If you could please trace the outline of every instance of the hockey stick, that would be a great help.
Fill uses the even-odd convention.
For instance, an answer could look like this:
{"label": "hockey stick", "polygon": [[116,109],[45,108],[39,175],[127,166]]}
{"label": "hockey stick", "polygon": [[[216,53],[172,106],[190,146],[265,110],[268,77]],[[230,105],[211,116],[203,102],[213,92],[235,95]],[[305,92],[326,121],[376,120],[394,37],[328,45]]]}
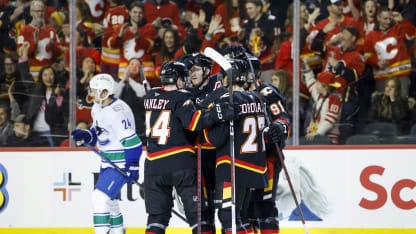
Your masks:
{"label": "hockey stick", "polygon": [[[306,227],[306,223],[301,209],[297,198],[293,188],[292,183],[283,159],[282,153],[278,144],[274,143],[276,150],[278,153],[279,159],[284,170],[285,175],[287,179],[292,195],[298,211],[300,215],[302,222],[304,228],[306,233],[309,234],[308,228]],[[258,85],[256,77],[252,63],[248,57],[245,53],[246,59],[248,61],[253,78],[258,97],[261,103],[263,103],[263,101],[258,89]],[[267,125],[270,126],[271,122],[271,121],[268,117],[266,107],[267,109],[266,103],[264,103],[264,113]]]}
{"label": "hockey stick", "polygon": [[[125,177],[128,177],[127,173],[111,161],[106,157],[99,152],[92,146],[88,144],[82,144],[88,147],[90,149],[104,161],[108,163],[115,169]],[[180,214],[175,210],[172,207],[172,212],[179,218],[185,222],[188,223],[187,219]],[[135,180],[132,180],[132,182],[141,188],[142,185]]]}
{"label": "hockey stick", "polygon": [[[235,182],[235,172],[234,137],[234,121],[230,119],[230,149],[231,163],[230,167],[231,175],[231,204],[232,234],[237,234],[236,219],[236,205]],[[209,47],[204,50],[204,54],[210,58],[222,67],[225,71],[227,75],[229,82],[229,103],[233,104],[232,81],[232,67],[229,61],[222,55],[215,50]]]}
{"label": "hockey stick", "polygon": [[197,161],[197,195],[198,199],[197,210],[198,228],[197,233],[200,234],[202,233],[202,227],[201,229],[202,219],[202,210],[201,212],[202,206],[202,200],[201,189],[202,189],[201,185],[202,185],[201,181],[202,177],[201,164],[202,164],[201,159],[201,144],[198,138]]}
{"label": "hockey stick", "polygon": [[143,85],[145,86],[145,90],[147,94],[151,89],[150,85],[146,78],[144,70],[143,69],[142,62],[140,59],[140,63],[139,68],[141,77],[143,80]]}

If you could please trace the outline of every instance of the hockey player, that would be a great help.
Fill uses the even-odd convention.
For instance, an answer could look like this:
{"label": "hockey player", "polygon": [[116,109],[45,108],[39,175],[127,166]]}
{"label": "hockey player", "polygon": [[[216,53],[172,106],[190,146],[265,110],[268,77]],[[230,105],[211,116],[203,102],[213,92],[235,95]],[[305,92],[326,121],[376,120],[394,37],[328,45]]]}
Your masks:
{"label": "hockey player", "polygon": [[[161,69],[161,77],[162,89],[153,89],[145,96],[144,105],[146,111],[145,115],[146,133],[148,140],[147,150],[148,154],[145,163],[145,176],[144,180],[145,204],[148,216],[146,233],[163,234],[169,222],[171,216],[172,200],[172,189],[175,188],[183,203],[186,217],[193,233],[197,233],[197,200],[196,171],[197,163],[195,155],[194,139],[189,131],[199,131],[219,121],[233,119],[234,111],[229,103],[223,103],[209,110],[197,110],[192,101],[193,95],[188,91],[184,90],[189,75],[186,66],[180,62],[166,62]],[[205,228],[210,228],[202,226],[202,233]]]}
{"label": "hockey player", "polygon": [[[248,59],[252,64],[255,75],[254,79],[249,80],[250,82],[249,90],[254,90],[260,95],[267,108],[268,116],[271,122],[265,129],[264,135],[267,139],[266,142],[267,163],[268,175],[268,187],[261,189],[257,189],[252,192],[251,200],[247,214],[250,222],[254,231],[257,222],[261,233],[279,233],[278,210],[276,206],[276,191],[280,172],[282,167],[275,144],[276,142],[280,148],[279,150],[283,149],[285,145],[285,141],[288,137],[290,133],[290,118],[286,108],[286,103],[283,95],[280,90],[271,84],[261,82],[259,78],[261,73],[260,62],[257,57],[249,56]],[[257,82],[257,91],[255,86],[254,82]]]}
{"label": "hockey player", "polygon": [[276,197],[276,191],[279,175],[282,168],[275,145],[276,142],[282,150],[284,147],[284,142],[288,136],[290,131],[290,119],[286,109],[285,100],[278,88],[268,83],[264,83],[260,81],[261,67],[259,59],[246,53],[245,49],[239,45],[228,46],[225,52],[227,57],[231,57],[245,59],[253,68],[254,75],[250,72],[248,76],[248,89],[257,92],[257,95],[261,95],[261,99],[265,103],[267,112],[271,123],[266,129],[264,134],[267,138],[266,145],[268,177],[268,186],[263,189],[252,190],[250,202],[248,207],[243,207],[243,221],[248,233],[250,233],[259,229],[261,233],[279,233],[278,210],[275,203]]}
{"label": "hockey player", "polygon": [[[209,108],[209,104],[227,92],[222,86],[222,80],[216,75],[211,76],[212,66],[212,60],[208,57],[201,53],[190,54],[184,55],[182,59],[190,69],[190,87],[186,88],[194,95],[195,101],[199,108]],[[202,186],[203,193],[201,193],[202,201],[202,219],[211,226],[212,233],[215,233],[215,208],[213,203],[215,184],[215,150],[212,146],[205,144],[198,144],[201,150],[201,158]]]}
{"label": "hockey player", "polygon": [[124,170],[129,177],[125,177],[106,162],[102,162],[99,177],[94,190],[92,198],[94,215],[94,226],[96,234],[106,234],[110,231],[114,234],[123,234],[123,218],[120,212],[118,202],[120,195],[120,191],[124,184],[138,179],[139,160],[141,155],[142,148],[142,144],[135,131],[135,123],[134,116],[129,106],[121,100],[113,97],[115,83],[112,77],[108,74],[98,74],[92,78],[89,84],[90,96],[94,99],[94,103],[91,113],[93,120],[92,128],[88,130],[74,130],[71,134],[75,141],[84,143],[92,146],[96,145],[102,154],[115,164]]}
{"label": "hockey player", "polygon": [[[249,191],[250,188],[257,188],[262,189],[267,186],[265,146],[261,132],[263,129],[265,121],[263,113],[263,107],[255,93],[244,91],[244,85],[247,80],[248,65],[242,60],[231,60],[233,70],[232,85],[234,105],[238,110],[238,114],[234,121],[235,168],[236,212],[235,220],[238,233],[245,233],[245,229],[241,222],[240,211],[243,206],[244,202],[248,201]],[[215,173],[216,177],[215,196],[214,204],[218,209],[218,216],[222,226],[223,233],[228,234],[232,232],[231,201],[231,175],[230,166],[231,162],[230,151],[230,128],[228,124],[223,123],[204,130],[205,141],[216,147],[216,166]],[[218,104],[229,99],[228,94],[217,100]],[[226,76],[223,83],[228,82],[228,77]]]}

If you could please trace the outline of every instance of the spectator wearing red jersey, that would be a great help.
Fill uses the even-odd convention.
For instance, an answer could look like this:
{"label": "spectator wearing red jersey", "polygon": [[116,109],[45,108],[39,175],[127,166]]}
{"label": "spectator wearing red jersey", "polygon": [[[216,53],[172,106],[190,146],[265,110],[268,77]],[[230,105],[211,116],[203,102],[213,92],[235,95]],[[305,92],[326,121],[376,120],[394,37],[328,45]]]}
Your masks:
{"label": "spectator wearing red jersey", "polygon": [[20,56],[22,55],[22,46],[24,42],[29,42],[30,45],[28,53],[29,58],[30,72],[35,80],[36,81],[38,80],[38,76],[40,69],[44,66],[53,64],[55,62],[56,58],[60,56],[62,51],[59,45],[59,41],[56,32],[52,27],[45,25],[44,18],[45,11],[45,7],[43,2],[39,0],[35,0],[31,2],[30,9],[30,13],[33,19],[31,23],[23,27],[20,32],[18,39],[17,50]]}
{"label": "spectator wearing red jersey", "polygon": [[108,2],[105,0],[90,0],[85,2],[88,4],[90,11],[95,23],[101,23],[103,19],[105,12],[108,7]]}
{"label": "spectator wearing red jersey", "polygon": [[[316,51],[320,51],[323,44],[330,40],[334,36],[340,33],[343,28],[349,26],[353,26],[358,28],[358,22],[354,19],[350,17],[343,15],[342,6],[344,0],[329,0],[327,8],[329,13],[329,17],[319,22],[316,26],[311,28],[308,36],[306,40],[309,45],[311,50]],[[362,42],[361,34],[357,42],[358,42],[357,46],[361,46],[360,41]]]}
{"label": "spectator wearing red jersey", "polygon": [[304,76],[303,76],[314,101],[314,108],[311,121],[307,129],[306,139],[312,140],[315,136],[319,135],[323,136],[324,135],[328,136],[333,144],[338,144],[339,130],[338,123],[341,110],[341,97],[336,92],[336,90],[341,84],[335,81],[335,75],[329,72],[323,72],[318,74],[317,80],[313,72],[307,64],[305,64],[305,68],[303,72]]}
{"label": "spectator wearing red jersey", "polygon": [[407,97],[409,92],[410,80],[409,76],[411,71],[411,62],[406,45],[406,40],[411,40],[416,38],[416,29],[408,20],[403,18],[399,12],[393,12],[387,8],[380,8],[377,14],[377,21],[375,29],[366,35],[364,49],[365,60],[372,68],[376,85],[376,90],[382,92],[384,88],[384,83],[387,78],[393,76],[401,79],[401,95]]}
{"label": "spectator wearing red jersey", "polygon": [[359,10],[353,7],[351,8],[355,19],[358,20],[358,29],[360,30],[361,34],[362,35],[366,35],[371,31],[374,29],[376,17],[377,9],[377,2],[374,0],[365,0],[361,9],[361,15]]}
{"label": "spectator wearing red jersey", "polygon": [[120,49],[120,59],[118,77],[123,77],[129,60],[133,58],[138,58],[142,61],[145,74],[149,80],[153,80],[156,78],[155,67],[152,56],[150,52],[154,45],[154,41],[157,37],[155,28],[151,23],[147,23],[146,19],[143,18],[144,12],[144,6],[139,2],[132,2],[129,7],[129,17],[126,23],[121,25],[115,29],[113,34],[108,41],[108,42],[112,49]]}
{"label": "spectator wearing red jersey", "polygon": [[[277,37],[280,38],[281,44],[275,62],[275,70],[283,69],[288,73],[290,81],[293,85],[293,71],[292,46],[292,39],[291,32],[293,32],[293,4],[290,4],[287,13],[288,17],[285,23],[286,33],[282,33]],[[316,18],[320,12],[319,8],[315,8],[314,12],[310,15],[308,11],[305,4],[300,4],[300,25],[302,26],[300,29],[300,49],[302,50],[301,57],[302,58],[308,57],[308,61],[312,67],[317,63],[321,64],[321,59],[318,55],[315,59],[312,55],[313,52],[309,50],[305,44],[305,40],[308,33],[309,29],[314,22]],[[306,86],[300,78],[299,83],[300,91],[306,95],[308,92]],[[284,39],[285,35],[290,35],[288,39]]]}
{"label": "spectator wearing red jersey", "polygon": [[333,37],[327,44],[325,48],[325,59],[324,70],[336,74],[335,80],[342,85],[337,89],[338,94],[342,97],[340,121],[340,134],[339,141],[342,145],[348,137],[353,134],[355,128],[358,122],[358,115],[357,115],[360,105],[360,101],[357,84],[363,74],[365,68],[365,64],[363,58],[357,50],[357,40],[359,37],[358,29],[352,26],[348,26],[343,29],[341,33]]}
{"label": "spectator wearing red jersey", "polygon": [[181,26],[180,17],[181,13],[177,5],[174,1],[168,0],[148,0],[143,3],[144,7],[144,17],[148,22],[153,24],[159,29],[159,24],[165,24],[170,21],[170,23],[174,28],[178,30],[180,37],[185,37],[186,33],[185,29]]}
{"label": "spectator wearing red jersey", "polygon": [[215,15],[221,15],[221,24],[223,25],[227,39],[225,40],[227,44],[230,44],[231,40],[235,40],[238,34],[242,29],[241,27],[243,20],[247,18],[246,13],[244,1],[234,0],[225,0],[224,3],[220,4],[214,14]]}
{"label": "spectator wearing red jersey", "polygon": [[101,68],[101,72],[105,73],[110,74],[114,77],[118,77],[118,72],[120,60],[120,47],[116,48],[111,48],[109,41],[114,32],[115,29],[119,27],[125,23],[129,15],[127,7],[123,4],[121,0],[109,0],[110,4],[108,9],[105,14],[103,21],[103,30],[102,43]]}
{"label": "spectator wearing red jersey", "polygon": [[97,37],[96,32],[98,35],[102,29],[102,25],[95,22],[93,17],[91,14],[90,9],[87,3],[78,1],[76,4],[76,13],[77,27],[80,27],[86,30],[88,37],[89,43],[92,44],[94,40]]}

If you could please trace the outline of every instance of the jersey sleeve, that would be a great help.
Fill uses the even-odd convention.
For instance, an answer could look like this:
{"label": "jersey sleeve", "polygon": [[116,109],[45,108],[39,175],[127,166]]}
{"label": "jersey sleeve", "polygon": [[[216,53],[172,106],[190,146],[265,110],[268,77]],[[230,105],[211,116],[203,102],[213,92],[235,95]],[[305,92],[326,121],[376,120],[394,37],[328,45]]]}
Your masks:
{"label": "jersey sleeve", "polygon": [[199,131],[213,124],[214,122],[207,109],[203,109],[197,110],[191,98],[191,95],[187,95],[187,96],[182,103],[178,104],[179,105],[177,109],[175,114],[181,121],[183,127],[188,130],[193,131]]}
{"label": "jersey sleeve", "polygon": [[308,89],[308,90],[311,94],[314,101],[317,101],[319,97],[319,94],[316,88],[317,82],[314,74],[312,70],[309,70],[309,72],[304,72],[303,74],[305,78],[306,85]]}
{"label": "jersey sleeve", "polygon": [[218,148],[227,142],[228,142],[228,138],[230,137],[230,128],[228,124],[226,123],[221,123],[207,128],[203,130],[203,136],[201,140],[202,142]]}

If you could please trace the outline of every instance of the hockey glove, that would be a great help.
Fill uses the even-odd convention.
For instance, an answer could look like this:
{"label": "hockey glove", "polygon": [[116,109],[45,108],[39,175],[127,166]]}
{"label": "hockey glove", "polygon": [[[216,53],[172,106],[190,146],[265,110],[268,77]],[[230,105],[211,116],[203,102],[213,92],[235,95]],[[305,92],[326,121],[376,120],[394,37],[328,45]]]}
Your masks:
{"label": "hockey glove", "polygon": [[211,114],[215,122],[219,122],[225,120],[233,120],[234,118],[234,110],[233,105],[228,102],[224,102],[222,103],[218,103],[212,106],[210,110],[211,112]]}
{"label": "hockey glove", "polygon": [[263,130],[263,132],[264,136],[268,139],[270,143],[278,143],[283,141],[287,138],[288,134],[288,131],[287,126],[285,122],[281,120],[277,120],[279,121],[273,122]]}
{"label": "hockey glove", "polygon": [[125,168],[126,169],[124,169],[128,177],[127,176],[127,181],[129,184],[133,184],[133,181],[137,181],[139,177],[139,164],[137,163],[126,163]]}
{"label": "hockey glove", "polygon": [[76,129],[71,132],[71,134],[72,138],[77,142],[83,142],[80,144],[76,144],[78,145],[87,144],[92,146],[96,145],[97,139],[97,135],[94,128],[92,128],[88,130],[84,130]]}

